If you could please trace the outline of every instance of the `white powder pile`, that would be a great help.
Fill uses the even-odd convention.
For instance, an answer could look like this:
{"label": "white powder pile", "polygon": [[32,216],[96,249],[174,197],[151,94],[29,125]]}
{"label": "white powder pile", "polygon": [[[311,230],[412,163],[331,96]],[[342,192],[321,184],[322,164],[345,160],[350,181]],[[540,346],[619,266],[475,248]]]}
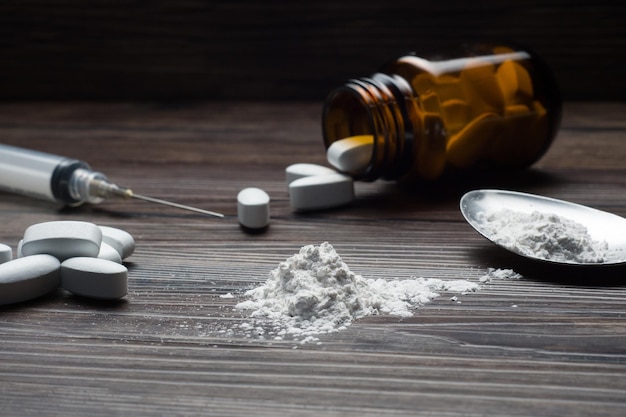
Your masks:
{"label": "white powder pile", "polygon": [[511,269],[489,268],[488,269],[487,273],[480,278],[478,282],[485,283],[489,283],[495,279],[503,280],[510,279],[515,279],[515,280],[523,278],[523,276]]}
{"label": "white powder pile", "polygon": [[556,261],[575,263],[601,263],[605,261],[608,251],[608,243],[593,240],[584,226],[577,222],[555,214],[535,211],[531,213],[518,212],[508,209],[504,209],[495,211],[478,213],[477,218],[481,223],[480,228],[497,243],[505,247],[525,255]]}
{"label": "white powder pile", "polygon": [[[310,245],[302,247],[300,251],[280,264],[277,268],[270,272],[269,277],[265,283],[245,293],[248,300],[236,305],[236,309],[250,311],[250,317],[269,319],[272,329],[267,334],[281,340],[285,335],[296,338],[305,337],[305,341],[317,340],[312,335],[333,332],[343,329],[355,320],[369,315],[384,314],[405,317],[412,316],[413,309],[437,297],[441,291],[451,291],[464,294],[478,289],[478,284],[463,280],[444,281],[444,280],[419,278],[407,280],[366,279],[352,272],[329,243],[325,242],[318,246]],[[259,334],[259,325],[244,323],[242,329],[253,329]]]}

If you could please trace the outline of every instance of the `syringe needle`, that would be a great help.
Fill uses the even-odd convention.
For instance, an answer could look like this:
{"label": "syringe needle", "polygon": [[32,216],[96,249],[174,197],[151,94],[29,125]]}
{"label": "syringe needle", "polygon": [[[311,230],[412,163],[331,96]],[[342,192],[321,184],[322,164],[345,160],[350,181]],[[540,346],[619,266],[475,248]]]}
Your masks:
{"label": "syringe needle", "polygon": [[126,198],[124,199],[133,198],[154,203],[168,206],[190,211],[207,215],[223,218],[223,214],[185,205],[169,201],[146,196],[134,193],[131,189],[119,186],[115,184],[111,183],[106,180],[97,179],[90,181],[89,186],[90,194],[104,198],[112,196]]}
{"label": "syringe needle", "polygon": [[224,215],[220,213],[210,211],[198,208],[177,203],[169,201],[132,193],[130,197],[145,201],[164,205],[181,209],[195,212],[207,215],[218,217],[224,217]]}

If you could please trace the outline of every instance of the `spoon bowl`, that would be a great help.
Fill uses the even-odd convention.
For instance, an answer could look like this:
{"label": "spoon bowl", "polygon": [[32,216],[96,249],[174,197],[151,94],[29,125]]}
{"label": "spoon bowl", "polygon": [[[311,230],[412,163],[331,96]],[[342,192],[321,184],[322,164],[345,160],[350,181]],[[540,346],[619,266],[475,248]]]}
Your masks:
{"label": "spoon bowl", "polygon": [[[478,232],[492,242],[516,254],[533,260],[555,264],[591,267],[612,266],[626,264],[626,219],[614,214],[571,202],[532,194],[511,191],[486,189],[467,192],[460,200],[460,210],[467,222]],[[507,220],[510,224],[520,218],[528,218],[532,215],[538,216],[545,222],[547,217],[558,217],[568,224],[575,222],[577,227],[584,227],[589,241],[601,248],[601,256],[593,260],[573,258],[559,254],[555,256],[538,250],[527,250],[516,236],[509,236],[504,240],[502,236],[503,230],[493,230],[497,226],[489,213],[499,213],[504,215],[512,214]],[[563,244],[563,253],[568,252],[568,239],[553,239],[551,243]],[[527,231],[532,229],[531,225],[518,224],[515,230]],[[541,232],[537,230],[535,239],[542,239]],[[552,244],[551,251],[561,249]]]}

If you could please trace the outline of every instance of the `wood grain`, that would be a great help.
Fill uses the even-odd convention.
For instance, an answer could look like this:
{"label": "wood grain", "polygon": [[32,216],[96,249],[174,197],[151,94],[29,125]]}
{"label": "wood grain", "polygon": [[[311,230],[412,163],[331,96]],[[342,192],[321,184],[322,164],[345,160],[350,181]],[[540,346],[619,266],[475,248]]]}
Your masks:
{"label": "wood grain", "polygon": [[[228,218],[219,220],[138,202],[108,201],[100,205],[68,209],[10,194],[0,193],[1,241],[14,246],[28,225],[48,220],[79,219],[126,229],[137,238],[137,252],[129,259],[130,293],[121,303],[94,302],[60,291],[38,300],[0,308],[0,408],[3,416],[156,416],[279,416],[395,416],[418,415],[465,416],[622,416],[626,405],[626,334],[624,271],[579,273],[530,267],[487,243],[462,221],[457,200],[467,188],[498,186],[568,199],[626,216],[626,138],[625,105],[616,103],[566,103],[562,128],[552,148],[533,169],[510,176],[424,186],[411,191],[385,182],[357,183],[357,200],[349,207],[301,215],[291,211],[284,181],[284,167],[293,162],[324,163],[319,123],[320,102],[281,103],[249,102],[138,103],[122,102],[19,102],[0,104],[0,134],[3,142],[84,159],[116,181],[145,194],[224,212]],[[358,320],[345,330],[319,337],[321,344],[253,337],[239,327],[250,319],[232,308],[246,290],[265,280],[269,271],[304,245],[330,241],[352,270],[366,277],[391,279],[417,277],[478,280],[491,268],[513,268],[524,273],[522,280],[495,280],[453,302],[449,293],[416,310],[414,317],[401,319],[382,315]],[[260,186],[272,196],[272,223],[266,233],[249,235],[237,227],[235,196],[245,186]],[[219,297],[230,292],[235,298]]]}
{"label": "wood grain", "polygon": [[622,100],[626,93],[620,58],[626,48],[626,4],[614,0],[576,1],[564,0],[505,2],[493,0],[436,2],[396,0],[386,1],[327,1],[305,2],[239,0],[235,2],[190,0],[137,2],[114,0],[84,2],[76,0],[23,0],[0,2],[0,98],[7,99],[254,99],[318,100],[349,78],[369,75],[389,60],[411,51],[424,55],[447,51],[463,42],[483,40],[512,40],[524,44],[538,52],[554,68],[566,99]]}

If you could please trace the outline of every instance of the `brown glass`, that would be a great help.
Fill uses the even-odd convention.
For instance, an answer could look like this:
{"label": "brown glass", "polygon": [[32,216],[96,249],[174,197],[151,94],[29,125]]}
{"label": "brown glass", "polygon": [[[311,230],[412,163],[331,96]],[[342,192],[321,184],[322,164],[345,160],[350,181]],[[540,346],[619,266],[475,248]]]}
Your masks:
{"label": "brown glass", "polygon": [[374,144],[370,164],[357,174],[356,178],[365,180],[384,179],[435,179],[447,172],[477,169],[519,169],[533,164],[546,152],[555,137],[560,120],[561,102],[557,85],[551,72],[542,60],[531,52],[509,46],[476,45],[455,56],[429,60],[412,55],[403,56],[386,65],[378,72],[368,77],[352,79],[330,93],[325,103],[323,115],[323,134],[326,147],[338,140],[357,135],[373,135]]}

